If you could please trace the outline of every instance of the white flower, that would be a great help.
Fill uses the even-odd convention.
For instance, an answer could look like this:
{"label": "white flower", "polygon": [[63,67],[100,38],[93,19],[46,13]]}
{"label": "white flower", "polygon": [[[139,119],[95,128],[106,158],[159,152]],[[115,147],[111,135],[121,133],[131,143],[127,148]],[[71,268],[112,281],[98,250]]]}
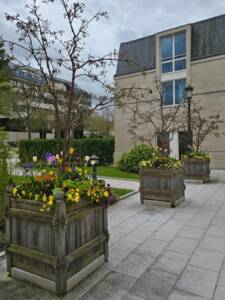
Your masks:
{"label": "white flower", "polygon": [[96,163],[96,160],[91,160],[91,164],[93,167]]}
{"label": "white flower", "polygon": [[63,151],[60,151],[60,155],[63,156]]}
{"label": "white flower", "polygon": [[85,158],[84,158],[87,163],[90,159],[91,158],[87,155],[86,154]]}
{"label": "white flower", "polygon": [[36,162],[38,158],[36,157],[38,156],[33,156],[32,160],[34,161],[32,162]]}
{"label": "white flower", "polygon": [[55,158],[56,158],[57,161],[60,157],[59,156],[59,154],[56,154]]}

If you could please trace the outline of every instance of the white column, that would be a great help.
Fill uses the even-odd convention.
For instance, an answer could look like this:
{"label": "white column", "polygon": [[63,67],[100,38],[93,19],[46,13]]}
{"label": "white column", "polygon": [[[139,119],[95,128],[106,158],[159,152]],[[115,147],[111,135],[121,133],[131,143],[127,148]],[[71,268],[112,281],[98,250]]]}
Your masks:
{"label": "white column", "polygon": [[170,132],[170,156],[175,158],[178,159],[179,159],[179,133],[177,132]]}

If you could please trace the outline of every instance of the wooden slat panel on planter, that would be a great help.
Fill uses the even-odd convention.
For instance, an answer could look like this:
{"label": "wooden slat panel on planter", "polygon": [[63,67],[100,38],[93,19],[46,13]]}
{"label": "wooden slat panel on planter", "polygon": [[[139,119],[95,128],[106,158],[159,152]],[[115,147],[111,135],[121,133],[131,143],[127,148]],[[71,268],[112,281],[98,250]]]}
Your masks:
{"label": "wooden slat panel on planter", "polygon": [[177,169],[161,168],[142,168],[140,171],[140,185],[141,201],[143,204],[145,200],[154,200],[154,204],[158,202],[155,201],[163,202],[167,202],[171,204],[171,206],[175,206],[178,202],[183,200],[184,196],[184,190],[185,190],[183,173],[182,168]]}
{"label": "wooden slat panel on planter", "polygon": [[208,159],[202,159],[184,158],[185,157],[182,158],[184,174],[184,178],[191,179],[202,180],[203,182],[207,182],[209,179],[210,173],[210,169],[209,164],[210,166],[210,160]]}
{"label": "wooden slat panel on planter", "polygon": [[104,253],[106,261],[108,258],[108,234],[106,209],[100,205],[94,205],[82,200],[79,205],[67,206],[63,199],[58,199],[55,208],[52,213],[44,213],[40,212],[40,204],[36,201],[8,199],[7,228],[8,244],[7,255],[8,271],[15,267],[42,277],[52,280],[56,283],[56,293],[61,294],[66,293],[68,279],[91,263]]}

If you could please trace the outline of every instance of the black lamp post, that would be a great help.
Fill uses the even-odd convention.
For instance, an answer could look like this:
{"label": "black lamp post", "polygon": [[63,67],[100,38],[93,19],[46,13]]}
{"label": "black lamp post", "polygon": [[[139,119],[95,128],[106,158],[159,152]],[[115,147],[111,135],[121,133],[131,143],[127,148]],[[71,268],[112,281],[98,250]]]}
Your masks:
{"label": "black lamp post", "polygon": [[188,85],[185,89],[186,96],[188,107],[188,131],[191,136],[191,102],[193,90],[193,87],[190,85]]}
{"label": "black lamp post", "polygon": [[91,154],[90,161],[90,162],[92,166],[92,178],[93,180],[97,180],[97,166],[99,158],[99,157],[94,154],[92,156]]}

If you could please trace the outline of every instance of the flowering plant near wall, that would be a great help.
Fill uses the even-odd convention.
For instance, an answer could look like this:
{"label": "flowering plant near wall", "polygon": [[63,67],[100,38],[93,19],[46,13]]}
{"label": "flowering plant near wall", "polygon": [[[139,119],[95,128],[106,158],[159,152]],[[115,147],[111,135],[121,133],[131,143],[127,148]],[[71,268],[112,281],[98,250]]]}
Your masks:
{"label": "flowering plant near wall", "polygon": [[185,158],[189,158],[199,160],[209,160],[210,162],[210,156],[205,152],[200,150],[198,151],[190,147],[190,150],[186,152],[185,153],[183,156]]}
{"label": "flowering plant near wall", "polygon": [[182,167],[182,162],[172,157],[162,154],[162,152],[160,148],[157,148],[157,152],[156,150],[154,154],[149,160],[144,160],[140,162],[140,167],[143,168],[147,167],[154,168],[174,168],[178,169],[178,168]]}
{"label": "flowering plant near wall", "polygon": [[[55,197],[58,192],[63,192],[65,201],[68,205],[77,204],[83,199],[84,199],[93,203],[102,204],[107,204],[110,193],[110,187],[106,187],[101,181],[93,180],[87,176],[86,166],[90,158],[87,156],[83,160],[76,156],[74,147],[70,149],[65,162],[65,167],[62,168],[63,158],[63,153],[54,155],[49,153],[45,156],[49,166],[56,166],[54,170],[50,170],[43,169],[40,174],[36,175],[32,174],[26,176],[24,183],[13,187],[11,193],[12,197],[19,199],[33,200],[41,203],[41,211],[49,211],[55,206]],[[33,165],[38,162],[37,156],[33,156]]]}

